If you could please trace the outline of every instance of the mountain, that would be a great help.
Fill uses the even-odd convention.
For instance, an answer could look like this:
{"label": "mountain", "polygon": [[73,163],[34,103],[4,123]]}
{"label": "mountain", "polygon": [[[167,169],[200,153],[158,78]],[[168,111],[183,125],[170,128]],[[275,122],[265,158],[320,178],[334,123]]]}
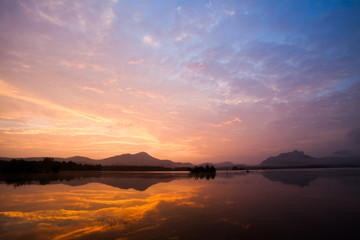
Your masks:
{"label": "mountain", "polygon": [[[77,156],[66,158],[54,158],[55,161],[60,161],[60,162],[64,161],[68,162],[71,161],[80,164],[86,164],[95,165],[100,164],[104,166],[147,166],[166,167],[170,168],[185,167],[190,167],[194,166],[190,163],[175,162],[168,160],[162,160],[155,158],[151,156],[145,152],[141,152],[136,154],[124,154],[115,156],[108,158],[97,160],[81,156]],[[23,160],[30,161],[42,161],[45,157],[32,157],[28,158],[23,158]],[[13,160],[11,158],[4,158],[0,157],[0,160],[7,161]]]}
{"label": "mountain", "polygon": [[308,167],[314,166],[335,167],[349,167],[360,166],[360,157],[329,157],[315,158],[308,155],[305,155],[303,151],[294,150],[293,152],[283,153],[275,157],[270,157],[263,161],[259,166],[278,167],[301,167],[299,166]]}
{"label": "mountain", "polygon": [[151,156],[148,154],[144,152],[139,152],[141,153],[133,154],[124,154],[115,156],[101,160],[100,159],[100,164],[105,165],[109,165],[130,166],[154,166],[169,167],[173,168],[178,167],[191,167],[192,165],[191,163],[187,163],[173,162],[169,160],[160,160]]}
{"label": "mountain", "polygon": [[87,157],[79,156],[75,156],[73,157],[65,158],[64,161],[70,161],[80,164],[80,163],[83,164],[89,164],[94,165],[101,164],[100,160],[95,160]]}
{"label": "mountain", "polygon": [[283,153],[275,157],[270,157],[263,161],[260,165],[265,166],[293,166],[312,165],[314,157],[313,159],[311,156],[305,155],[303,151],[294,150],[293,152]]}

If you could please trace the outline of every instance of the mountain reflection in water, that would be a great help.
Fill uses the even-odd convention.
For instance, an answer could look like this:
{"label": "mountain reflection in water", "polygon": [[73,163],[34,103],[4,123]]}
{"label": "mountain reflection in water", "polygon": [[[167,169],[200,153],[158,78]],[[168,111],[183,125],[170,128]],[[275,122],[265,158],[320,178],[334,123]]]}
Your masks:
{"label": "mountain reflection in water", "polygon": [[346,185],[351,184],[360,184],[359,179],[359,170],[355,168],[356,169],[325,169],[327,170],[321,169],[291,169],[279,170],[263,171],[262,175],[272,181],[281,182],[285,184],[296,185],[302,187],[308,186],[317,179],[325,178],[330,179],[337,179],[341,181]]}
{"label": "mountain reflection in water", "polygon": [[71,172],[49,173],[36,173],[14,174],[6,174],[0,175],[0,184],[3,180],[6,184],[16,187],[24,185],[38,184],[43,185],[60,183],[72,186],[79,186],[91,183],[100,183],[115,187],[122,189],[128,189],[132,188],[136,190],[143,191],[155,184],[162,182],[169,182],[176,179],[185,178],[205,179],[209,180],[215,178],[216,173],[191,173],[178,171],[176,172],[126,172],[128,171],[120,172],[83,171],[81,172]]}
{"label": "mountain reflection in water", "polygon": [[[16,176],[24,181],[20,184],[8,178],[0,177],[0,239],[40,239],[218,239],[359,239],[360,213],[359,201],[360,197],[359,169],[348,170],[317,170],[321,172],[304,170],[260,171],[217,172],[216,177],[206,176],[194,176],[184,172],[139,173],[111,172],[104,173],[98,172],[76,174],[72,173],[64,173],[47,180],[34,176]],[[301,180],[293,181],[291,177]]]}

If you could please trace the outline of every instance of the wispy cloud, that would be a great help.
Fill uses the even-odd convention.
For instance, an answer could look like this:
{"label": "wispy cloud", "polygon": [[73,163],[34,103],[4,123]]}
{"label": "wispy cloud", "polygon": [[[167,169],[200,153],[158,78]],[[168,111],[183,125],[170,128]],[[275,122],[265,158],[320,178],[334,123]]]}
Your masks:
{"label": "wispy cloud", "polygon": [[100,94],[104,93],[104,91],[96,88],[84,86],[84,87],[81,88],[84,90],[86,90],[95,92]]}
{"label": "wispy cloud", "polygon": [[[73,155],[71,150],[77,149],[85,153],[88,147],[95,156],[107,157],[110,153],[119,154],[119,148],[130,152],[147,151],[158,157],[187,161],[222,156],[226,151],[228,159],[259,161],[272,154],[297,148],[313,155],[329,155],[343,148],[360,155],[353,138],[347,135],[351,130],[359,128],[360,108],[359,16],[360,5],[352,2],[324,2],[321,6],[314,3],[272,1],[248,2],[231,1],[189,2],[148,5],[124,1],[14,1],[0,2],[0,91],[1,99],[0,124],[1,134],[0,154],[11,154],[15,148],[25,148],[35,154],[47,148],[62,156]],[[78,138],[78,144],[65,135]]]}
{"label": "wispy cloud", "polygon": [[235,119],[226,121],[216,124],[209,124],[209,125],[214,127],[219,128],[229,125],[231,125],[235,123],[240,123],[243,121],[241,120],[240,119],[236,117]]}
{"label": "wispy cloud", "polygon": [[153,39],[154,38],[148,35],[147,35],[143,37],[143,43],[146,45],[153,47],[158,47],[159,45],[159,43]]}
{"label": "wispy cloud", "polygon": [[127,63],[131,65],[136,64],[134,65],[139,64],[140,64],[144,62],[144,59],[140,59],[136,60],[132,60]]}

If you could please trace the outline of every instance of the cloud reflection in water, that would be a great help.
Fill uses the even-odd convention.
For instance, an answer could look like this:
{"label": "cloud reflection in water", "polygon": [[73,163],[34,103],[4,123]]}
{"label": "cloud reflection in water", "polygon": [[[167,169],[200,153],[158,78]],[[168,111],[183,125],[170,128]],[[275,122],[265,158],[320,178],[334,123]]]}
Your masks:
{"label": "cloud reflection in water", "polygon": [[[360,169],[323,169],[311,170],[303,169],[301,170],[284,170],[252,171],[248,173],[241,171],[218,172],[215,179],[198,178],[185,176],[168,178],[163,174],[157,177],[144,173],[141,181],[141,175],[124,180],[123,173],[116,177],[102,176],[98,178],[75,178],[69,181],[51,182],[47,185],[23,185],[19,186],[0,184],[0,239],[41,239],[205,239],[264,239],[268,238],[289,239],[352,239],[347,237],[358,235],[360,210],[358,202],[360,195]],[[139,183],[143,180],[148,180],[151,184],[143,190]],[[120,188],[120,186],[126,186],[134,180],[136,188]],[[307,185],[299,184],[306,180]]]}
{"label": "cloud reflection in water", "polygon": [[[202,207],[188,200],[196,194],[194,190],[191,186],[183,184],[177,188],[171,187],[165,185],[147,192],[139,192],[135,190],[121,190],[98,183],[91,183],[86,185],[78,187],[71,187],[63,185],[31,186],[32,190],[30,193],[27,189],[20,189],[24,192],[20,195],[14,191],[8,191],[5,198],[10,200],[6,202],[4,195],[1,197],[2,209],[14,209],[11,211],[0,211],[0,217],[3,223],[1,239],[21,239],[25,237],[28,239],[77,239],[97,233],[114,232],[124,231],[130,225],[137,225],[136,229],[141,229],[154,227],[154,222],[145,222],[141,220],[151,211],[154,218],[156,215],[156,208],[160,202],[166,202],[193,207]],[[16,229],[21,229],[21,233],[17,237]],[[18,207],[21,201],[20,210]]]}

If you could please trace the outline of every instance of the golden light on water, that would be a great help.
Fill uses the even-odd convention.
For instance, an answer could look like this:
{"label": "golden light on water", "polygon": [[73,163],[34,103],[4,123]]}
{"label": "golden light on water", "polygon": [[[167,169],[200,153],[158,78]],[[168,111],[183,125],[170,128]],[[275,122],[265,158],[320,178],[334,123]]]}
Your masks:
{"label": "golden light on water", "polygon": [[[50,185],[45,187],[45,192],[35,187],[35,192],[22,195],[9,192],[1,197],[1,202],[5,203],[7,209],[11,209],[16,205],[21,203],[21,210],[5,211],[0,212],[1,218],[6,219],[5,229],[8,227],[12,229],[20,228],[23,230],[22,235],[34,236],[34,239],[47,239],[51,236],[58,240],[63,239],[75,239],[99,232],[119,231],[123,230],[130,225],[138,225],[150,211],[154,218],[156,215],[156,208],[160,202],[178,205],[185,205],[191,207],[202,207],[189,200],[196,194],[190,186],[183,185],[176,190],[172,189],[166,189],[166,186],[156,189],[155,192],[148,191],[144,192],[139,192],[135,190],[125,190],[117,189],[98,183],[92,183],[79,187],[74,187],[59,185]],[[0,237],[7,239],[12,236],[16,240],[16,232],[10,231],[10,232],[1,234]],[[15,200],[6,203],[6,199],[11,199]],[[150,227],[157,224],[153,224],[145,227]]]}
{"label": "golden light on water", "polygon": [[[341,237],[345,233],[358,233],[358,222],[349,216],[356,216],[359,211],[358,201],[360,190],[358,169],[313,169],[283,170],[260,171],[219,171],[214,178],[203,178],[182,173],[133,173],[114,172],[110,174],[69,173],[44,181],[44,174],[39,178],[32,176],[26,182],[24,176],[15,175],[3,177],[0,188],[0,240],[40,240],[55,239],[59,240],[138,239],[233,239],[241,238],[264,239],[270,236],[279,236],[279,239],[288,239],[295,235],[302,239],[308,239],[314,236]],[[18,176],[18,180],[14,180],[14,176]],[[40,183],[36,179],[43,179]]]}

